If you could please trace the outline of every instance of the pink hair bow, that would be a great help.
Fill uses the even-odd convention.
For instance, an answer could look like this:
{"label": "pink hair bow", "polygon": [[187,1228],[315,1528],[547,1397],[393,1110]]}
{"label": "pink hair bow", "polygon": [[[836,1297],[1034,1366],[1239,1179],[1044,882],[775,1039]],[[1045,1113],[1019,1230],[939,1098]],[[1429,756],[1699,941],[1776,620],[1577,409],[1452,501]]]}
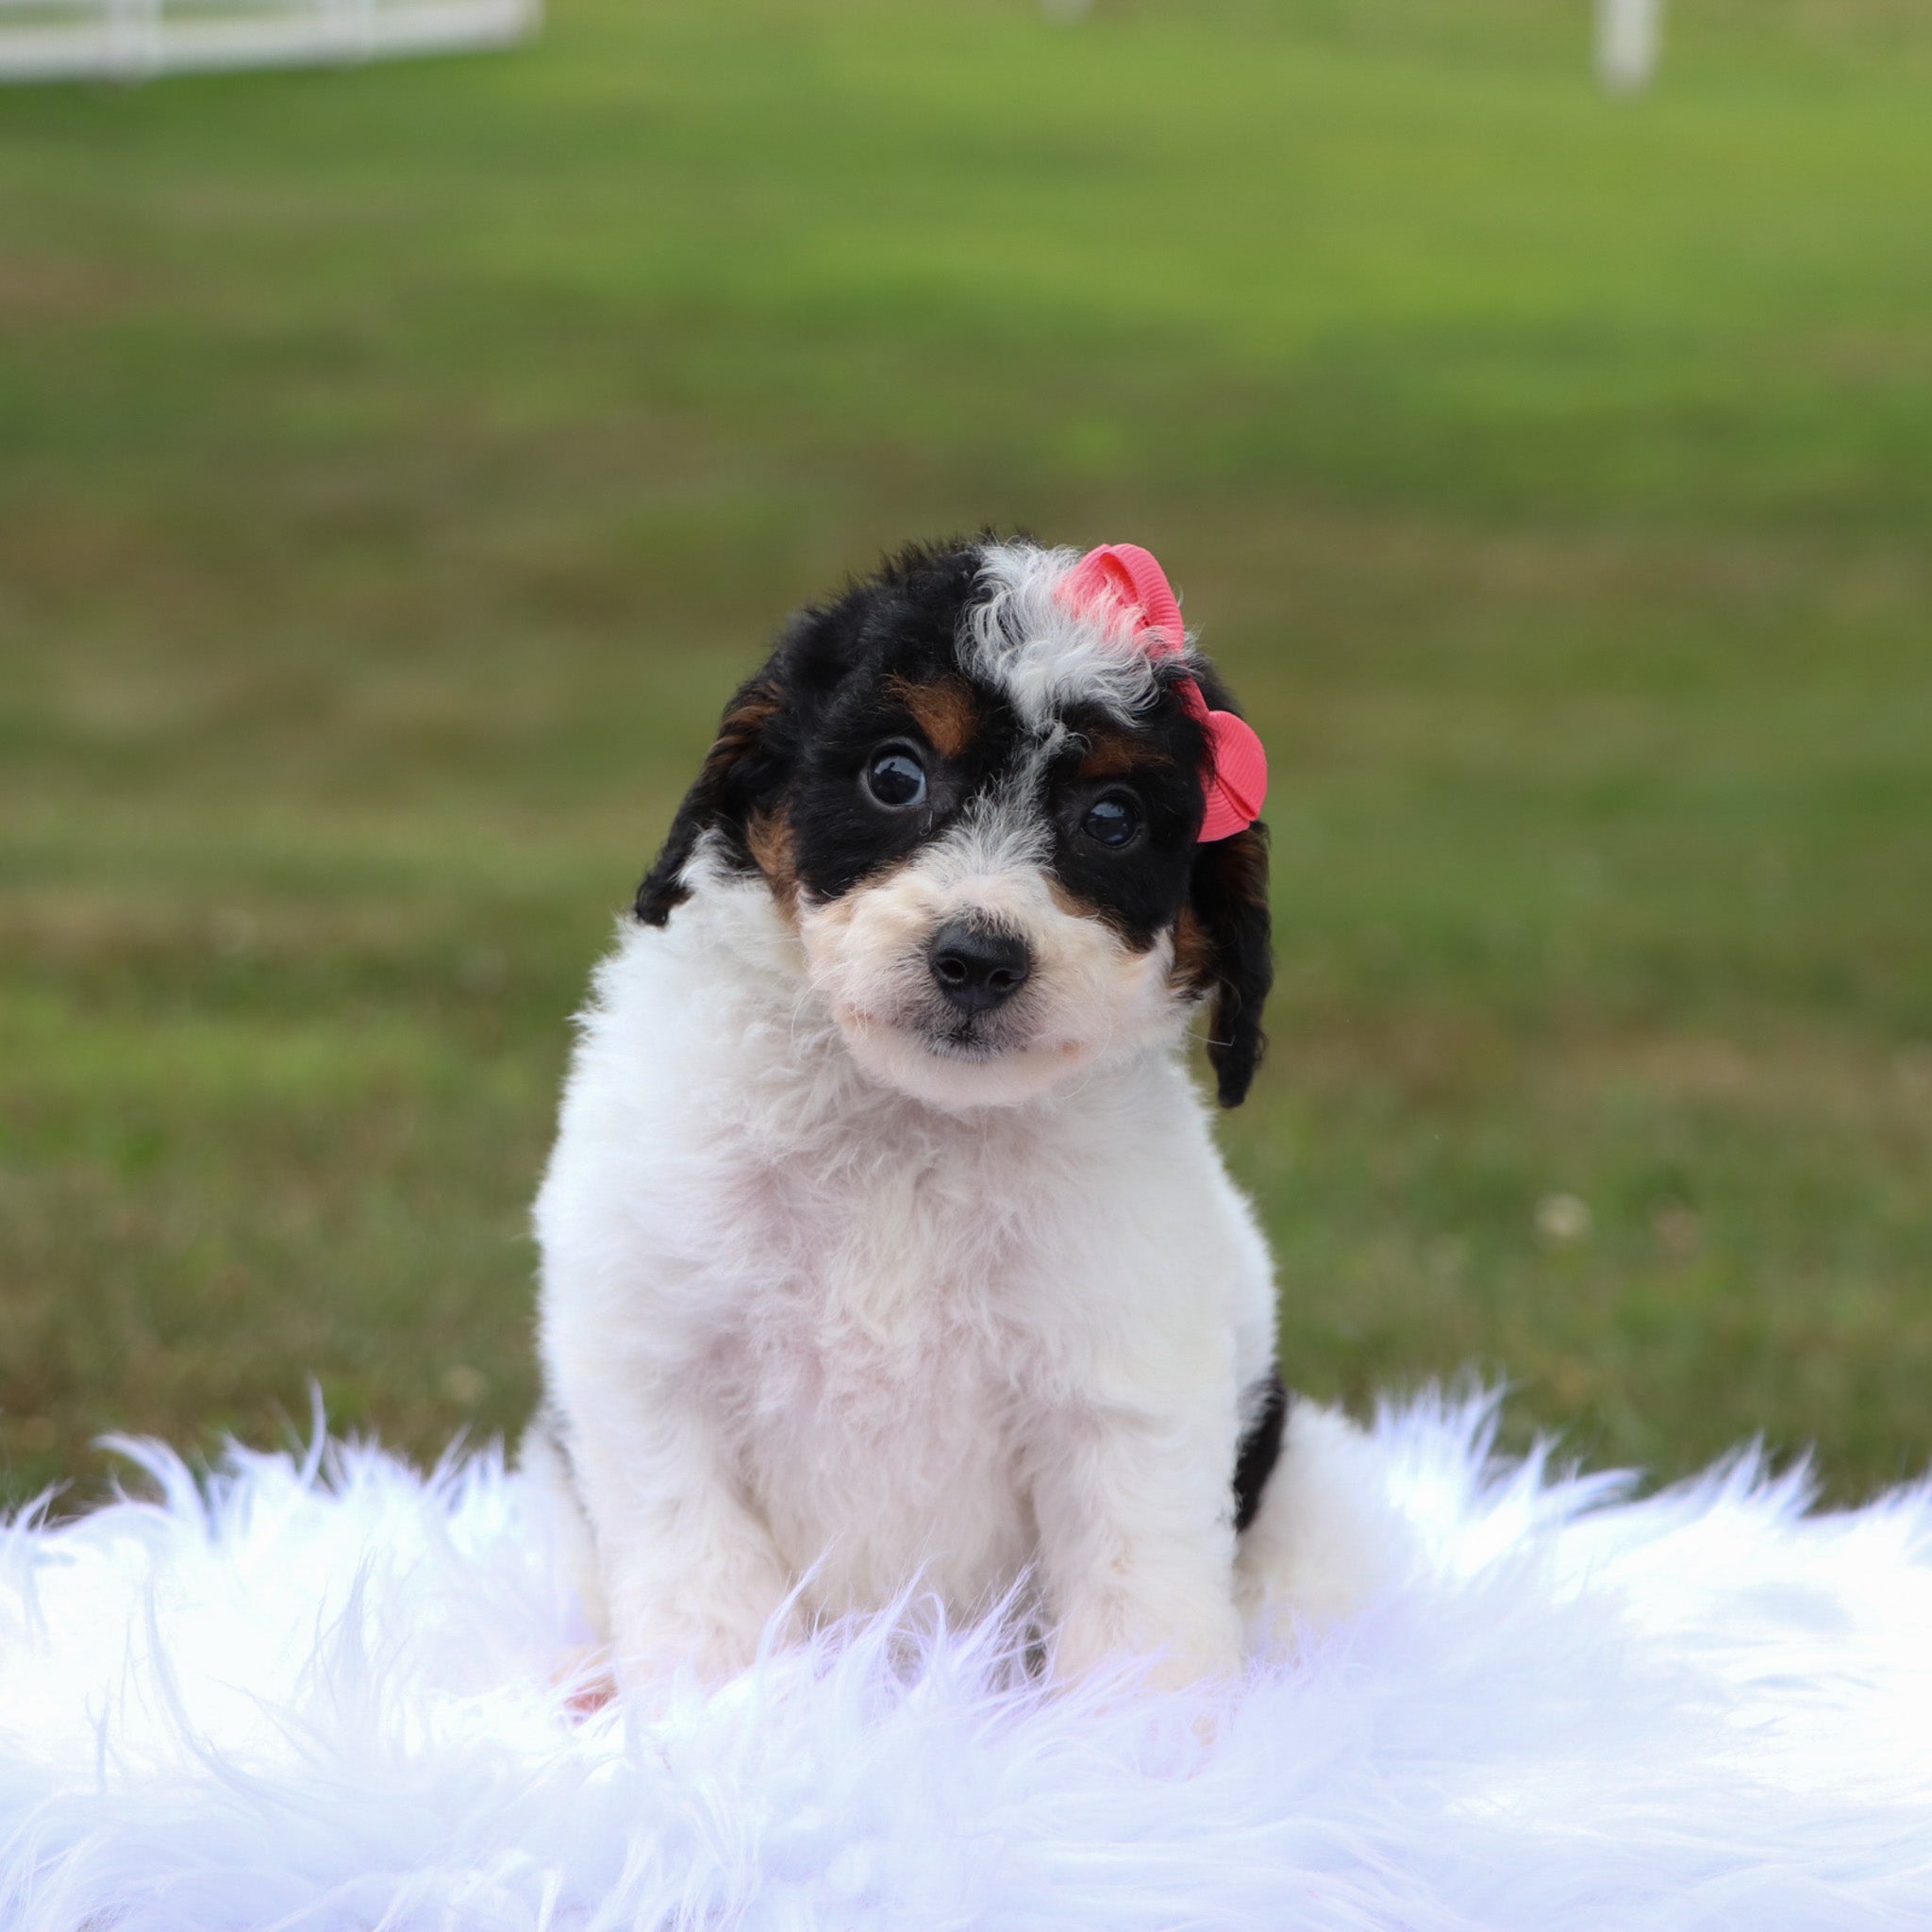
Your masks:
{"label": "pink hair bow", "polygon": [[[1208,742],[1208,763],[1203,777],[1205,815],[1198,838],[1204,843],[1228,838],[1251,825],[1261,812],[1267,791],[1267,762],[1264,749],[1255,729],[1233,712],[1209,708],[1196,680],[1189,675],[1174,685],[1185,708],[1203,724]],[[1091,550],[1065,578],[1061,595],[1078,610],[1116,597],[1135,614],[1135,641],[1152,657],[1180,656],[1185,647],[1185,629],[1177,600],[1160,565],[1150,552],[1136,544],[1109,544]]]}

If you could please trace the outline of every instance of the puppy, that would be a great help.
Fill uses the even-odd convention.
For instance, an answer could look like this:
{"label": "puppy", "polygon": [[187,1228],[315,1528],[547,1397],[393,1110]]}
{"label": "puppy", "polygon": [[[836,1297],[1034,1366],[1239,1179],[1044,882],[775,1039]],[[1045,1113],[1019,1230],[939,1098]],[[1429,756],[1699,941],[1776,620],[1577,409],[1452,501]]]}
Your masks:
{"label": "puppy", "polygon": [[1021,1602],[1056,1674],[1138,1654],[1163,1685],[1236,1671],[1246,1615],[1339,1555],[1296,1518],[1282,1441],[1336,1441],[1337,1419],[1288,1406],[1274,1363],[1274,1290],[1264,1239],[1219,1158],[1183,1049],[1201,1011],[1221,1105],[1240,1105],[1259,1061],[1271,962],[1260,747],[1187,638],[1160,567],[1134,545],[1076,554],[993,539],[908,551],[836,600],[800,612],[730,706],[585,1011],[535,1224],[541,1248],[541,1351],[548,1394],[524,1452],[569,1541],[584,1608],[626,1683],[688,1667],[713,1680],[744,1668],[772,1622],[877,1609],[915,1584],[961,1618]]}

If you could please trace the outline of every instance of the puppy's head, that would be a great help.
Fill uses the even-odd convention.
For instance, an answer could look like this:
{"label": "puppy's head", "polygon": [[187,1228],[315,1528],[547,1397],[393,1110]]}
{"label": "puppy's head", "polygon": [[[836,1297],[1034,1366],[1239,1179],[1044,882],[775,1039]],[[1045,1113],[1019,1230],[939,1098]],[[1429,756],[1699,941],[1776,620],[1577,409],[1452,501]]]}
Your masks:
{"label": "puppy's head", "polygon": [[1271,976],[1265,829],[1218,803],[1210,833],[1233,819],[1240,829],[1202,841],[1226,732],[1226,694],[1204,662],[1069,552],[991,540],[906,552],[835,602],[798,614],[759,673],[740,689],[636,904],[641,921],[663,925],[691,891],[688,871],[702,843],[711,863],[764,880],[800,933],[810,972],[856,1059],[878,1080],[952,1109],[1021,1102],[1106,1059],[1172,1038],[1196,1003],[1212,1000],[1208,1049],[1224,1106],[1240,1104],[1262,1052],[1260,1012]]}

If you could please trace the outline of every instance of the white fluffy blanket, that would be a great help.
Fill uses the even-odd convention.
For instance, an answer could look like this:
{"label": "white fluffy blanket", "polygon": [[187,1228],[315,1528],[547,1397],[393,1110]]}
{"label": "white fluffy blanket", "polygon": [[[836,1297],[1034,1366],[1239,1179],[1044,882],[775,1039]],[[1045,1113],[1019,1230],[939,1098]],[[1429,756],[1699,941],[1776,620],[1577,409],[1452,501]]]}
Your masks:
{"label": "white fluffy blanket", "polygon": [[874,1625],[768,1661],[737,1686],[630,1729],[616,1710],[575,1722],[551,1678],[568,1629],[513,1478],[490,1456],[423,1476],[368,1446],[303,1458],[237,1453],[203,1486],[163,1449],[132,1449],[162,1491],[65,1524],[0,1529],[0,1924],[8,1932],[733,1927],[769,1932],[1399,1927],[1413,1932],[1932,1927],[1932,1491],[1915,1489],[1849,1515],[1807,1515],[1801,1478],[1772,1478],[1748,1456],[1689,1486],[1634,1503],[1620,1481],[1491,1460],[1488,1405],[1424,1402],[1381,1416],[1373,1454],[1416,1543],[1409,1575],[1362,1617],[1261,1670],[1205,1724],[1198,1710],[1131,1696],[1058,1698],[1011,1688],[984,1632],[915,1639]]}

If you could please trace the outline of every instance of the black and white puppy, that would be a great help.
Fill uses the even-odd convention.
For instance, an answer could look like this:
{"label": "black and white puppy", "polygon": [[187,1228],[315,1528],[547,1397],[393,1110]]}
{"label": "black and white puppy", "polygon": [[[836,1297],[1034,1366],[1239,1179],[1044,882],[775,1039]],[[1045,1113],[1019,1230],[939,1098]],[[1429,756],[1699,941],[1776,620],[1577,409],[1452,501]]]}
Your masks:
{"label": "black and white puppy", "polygon": [[1362,1588],[1326,1486],[1353,1452],[1340,1418],[1284,1399],[1274,1367],[1273,1267],[1251,1209],[1225,1173],[1184,1058],[1190,1019],[1203,1008],[1220,1102],[1239,1105],[1257,1066],[1271,967],[1265,834],[1217,766],[1252,744],[1145,551],[1075,553],[991,539],[907,552],[838,599],[801,612],[733,701],[585,1012],[538,1209],[546,1404],[525,1452],[570,1541],[585,1609],[628,1681],[689,1666],[712,1678],[741,1669],[788,1599],[804,1618],[881,1607],[915,1583],[967,1617],[1020,1591],[1060,1674],[1135,1653],[1167,1684],[1234,1672],[1248,1622],[1273,1599],[1335,1609]]}

